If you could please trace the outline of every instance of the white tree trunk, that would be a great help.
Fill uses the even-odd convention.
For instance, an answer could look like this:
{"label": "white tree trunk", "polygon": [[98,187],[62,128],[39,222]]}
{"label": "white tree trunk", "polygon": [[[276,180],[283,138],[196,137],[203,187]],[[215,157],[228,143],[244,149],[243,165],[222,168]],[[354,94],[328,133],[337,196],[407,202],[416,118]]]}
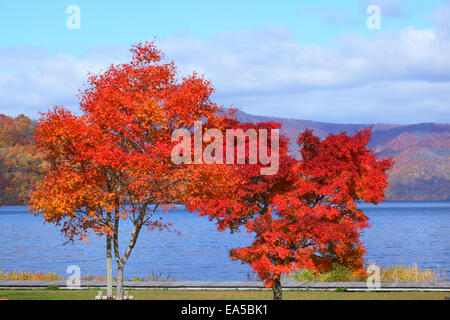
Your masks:
{"label": "white tree trunk", "polygon": [[116,296],[116,300],[123,300],[123,274],[124,264],[119,263],[118,265],[117,274]]}
{"label": "white tree trunk", "polygon": [[[138,217],[134,222],[134,223],[128,246],[123,256],[120,258],[119,245],[118,235],[119,227],[119,216],[116,211],[116,214],[114,220],[114,234],[113,236],[114,252],[117,264],[117,273],[116,296],[116,300],[123,300],[123,271],[126,263],[135,245],[144,222],[143,221],[146,211],[146,205],[140,209],[140,213]],[[155,206],[154,211],[156,210],[157,206]]]}
{"label": "white tree trunk", "polygon": [[107,299],[113,299],[113,291],[112,270],[112,249],[111,236],[107,234],[107,242],[106,247],[107,245],[106,251],[107,255],[106,259],[107,261]]}

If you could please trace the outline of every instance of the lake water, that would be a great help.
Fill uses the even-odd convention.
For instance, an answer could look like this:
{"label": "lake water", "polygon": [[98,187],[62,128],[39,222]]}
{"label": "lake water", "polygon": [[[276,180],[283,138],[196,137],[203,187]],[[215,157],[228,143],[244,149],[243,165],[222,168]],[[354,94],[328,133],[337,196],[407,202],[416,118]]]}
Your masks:
{"label": "lake water", "polygon": [[[181,208],[163,216],[180,234],[173,232],[160,232],[143,230],[125,268],[125,278],[135,276],[146,277],[153,273],[178,280],[247,280],[252,273],[250,268],[230,259],[228,255],[229,249],[250,244],[252,236],[244,232],[233,234],[217,231],[214,223],[209,221],[206,217],[199,217]],[[370,262],[376,262],[380,265],[412,265],[416,263],[423,268],[439,268],[450,280],[450,202],[386,202],[377,206],[361,205],[373,225],[364,232],[363,238],[368,254],[364,257]],[[83,275],[104,276],[106,271],[105,262],[105,240],[92,235],[87,242],[63,245],[64,239],[55,225],[43,225],[43,218],[34,216],[27,212],[26,208],[18,206],[0,207],[0,269],[6,272],[15,271],[55,272],[66,277],[66,268],[70,265],[79,265]],[[130,230],[127,224],[120,234],[123,240],[122,249],[125,245],[125,237]]]}

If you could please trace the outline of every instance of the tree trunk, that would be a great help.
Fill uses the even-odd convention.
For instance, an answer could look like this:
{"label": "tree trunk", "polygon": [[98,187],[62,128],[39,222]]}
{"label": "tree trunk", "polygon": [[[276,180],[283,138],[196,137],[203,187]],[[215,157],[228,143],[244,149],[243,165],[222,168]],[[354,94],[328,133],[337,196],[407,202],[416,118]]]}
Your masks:
{"label": "tree trunk", "polygon": [[124,264],[120,263],[118,263],[117,272],[117,276],[116,295],[116,300],[123,300],[123,274]]}
{"label": "tree trunk", "polygon": [[275,281],[275,283],[272,289],[273,289],[273,300],[282,300],[282,291],[281,282],[279,278],[278,277]]}
{"label": "tree trunk", "polygon": [[[145,215],[146,211],[146,207],[140,209],[140,213],[138,217],[134,222],[133,229],[131,235],[129,244],[123,256],[124,257],[120,257],[118,236],[119,224],[120,218],[119,220],[118,210],[116,207],[116,212],[114,220],[114,232],[113,239],[114,251],[117,264],[117,273],[116,296],[116,300],[123,300],[123,270],[126,263],[135,245],[141,229],[143,225],[143,219]],[[156,205],[154,211],[155,211],[157,207]]]}
{"label": "tree trunk", "polygon": [[107,299],[109,300],[113,299],[113,293],[112,272],[112,249],[111,236],[107,235],[106,251],[107,269]]}

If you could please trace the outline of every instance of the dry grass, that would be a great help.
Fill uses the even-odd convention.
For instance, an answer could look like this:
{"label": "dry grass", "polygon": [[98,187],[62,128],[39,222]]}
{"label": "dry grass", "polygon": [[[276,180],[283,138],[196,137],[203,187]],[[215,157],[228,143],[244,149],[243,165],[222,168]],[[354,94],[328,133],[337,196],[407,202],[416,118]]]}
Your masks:
{"label": "dry grass", "polygon": [[416,263],[412,267],[400,266],[395,266],[386,268],[384,267],[381,268],[381,281],[384,282],[437,282],[446,281],[445,272],[440,273],[439,266],[436,270],[428,269],[419,269]]}
{"label": "dry grass", "polygon": [[[441,282],[446,281],[445,272],[440,272],[439,267],[435,270],[429,269],[420,269],[415,263],[412,267],[404,266],[381,267],[381,282]],[[285,277],[286,279],[301,282],[315,282],[366,281],[365,277],[355,277],[349,269],[341,266],[337,266],[329,272],[316,274],[310,270],[306,270],[294,273]],[[40,272],[31,272],[17,271],[5,273],[0,269],[0,280],[36,280],[51,281],[64,280],[66,279],[53,272],[42,273]],[[161,273],[152,273],[149,277],[135,277],[131,278],[132,281],[147,281],[151,280],[168,281],[172,281],[169,274],[165,276]],[[90,276],[83,276],[81,280],[90,281],[106,281],[106,277],[102,277],[89,275]],[[250,280],[257,280],[255,279],[247,279]]]}
{"label": "dry grass", "polygon": [[[5,273],[0,268],[0,280],[31,280],[52,281],[56,281],[64,280],[66,279],[53,272],[41,273],[43,272],[34,272],[16,271]],[[106,281],[106,277],[100,277],[89,275],[91,276],[86,276],[82,277],[82,280],[91,281]]]}
{"label": "dry grass", "polygon": [[[53,281],[64,280],[66,279],[53,272],[47,272],[47,273],[23,271],[16,271],[5,273],[0,268],[0,280],[34,280]],[[166,275],[162,273],[158,273],[152,272],[149,276],[145,277],[134,277],[129,280],[133,281],[171,281],[170,274]],[[89,281],[106,281],[106,277],[102,277],[98,276],[89,275],[87,276],[82,276],[80,280]],[[116,280],[116,278],[113,279]]]}
{"label": "dry grass", "polygon": [[135,277],[131,278],[131,281],[173,281],[170,274],[164,274],[160,272],[153,272],[152,270],[152,272],[149,276],[145,277]]}
{"label": "dry grass", "polygon": [[17,271],[13,272],[5,273],[0,269],[0,280],[41,280],[50,281],[63,280],[63,278],[56,274],[52,272],[44,273],[39,272],[37,273],[33,272],[29,272]]}
{"label": "dry grass", "polygon": [[[381,282],[441,282],[446,281],[445,272],[440,272],[439,267],[435,270],[429,269],[420,269],[415,263],[412,267],[404,266],[380,267],[380,278]],[[316,274],[310,270],[299,271],[287,276],[287,279],[302,282],[329,282],[348,281],[352,282],[359,281],[366,281],[367,277],[355,277],[349,269],[341,266],[336,266],[332,271]]]}

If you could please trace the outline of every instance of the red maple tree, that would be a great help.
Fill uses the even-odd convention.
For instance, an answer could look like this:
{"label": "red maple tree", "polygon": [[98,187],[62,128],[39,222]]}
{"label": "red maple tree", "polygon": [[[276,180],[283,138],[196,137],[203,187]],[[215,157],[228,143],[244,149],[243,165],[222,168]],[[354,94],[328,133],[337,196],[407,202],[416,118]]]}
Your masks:
{"label": "red maple tree", "polygon": [[[106,235],[108,282],[111,288],[111,265],[112,245],[117,265],[117,299],[123,299],[123,270],[143,227],[162,230],[171,225],[160,220],[155,213],[160,208],[168,209],[167,203],[177,203],[182,189],[181,182],[185,174],[182,166],[175,165],[171,159],[171,150],[174,144],[171,140],[173,130],[183,128],[190,130],[197,119],[213,123],[222,117],[221,108],[209,100],[213,89],[209,82],[195,74],[179,79],[173,62],[162,63],[163,54],[151,43],[142,43],[131,47],[132,57],[131,62],[112,66],[101,74],[89,76],[87,89],[80,95],[82,115],[78,117],[62,107],[56,107],[43,115],[38,124],[36,135],[37,143],[50,165],[43,178],[36,186],[30,201],[32,211],[43,216],[47,222],[61,224],[63,233],[72,241],[79,238],[84,239],[90,229],[101,235]],[[133,226],[128,244],[123,251],[119,247],[119,226],[122,219],[131,220]],[[110,288],[108,296],[113,294]]]}
{"label": "red maple tree", "polygon": [[[274,299],[282,299],[281,276],[297,270],[310,269],[317,271],[329,271],[335,263],[349,267],[356,273],[361,273],[363,265],[362,255],[365,251],[360,240],[360,231],[368,225],[367,218],[357,206],[357,201],[377,203],[383,199],[387,181],[386,171],[393,165],[391,159],[377,160],[373,152],[367,148],[371,133],[370,128],[350,136],[345,133],[330,135],[322,141],[307,130],[300,135],[298,141],[302,158],[298,160],[288,155],[287,140],[283,135],[280,141],[279,172],[271,176],[261,176],[259,169],[260,165],[223,165],[197,169],[201,177],[194,183],[187,206],[191,210],[198,210],[200,215],[207,215],[218,223],[218,230],[228,229],[233,232],[244,226],[248,232],[255,235],[252,245],[231,250],[230,254],[232,258],[250,265],[267,287],[273,288]],[[258,126],[273,127],[275,124],[259,124]],[[240,126],[249,127],[253,125],[245,124]]]}

